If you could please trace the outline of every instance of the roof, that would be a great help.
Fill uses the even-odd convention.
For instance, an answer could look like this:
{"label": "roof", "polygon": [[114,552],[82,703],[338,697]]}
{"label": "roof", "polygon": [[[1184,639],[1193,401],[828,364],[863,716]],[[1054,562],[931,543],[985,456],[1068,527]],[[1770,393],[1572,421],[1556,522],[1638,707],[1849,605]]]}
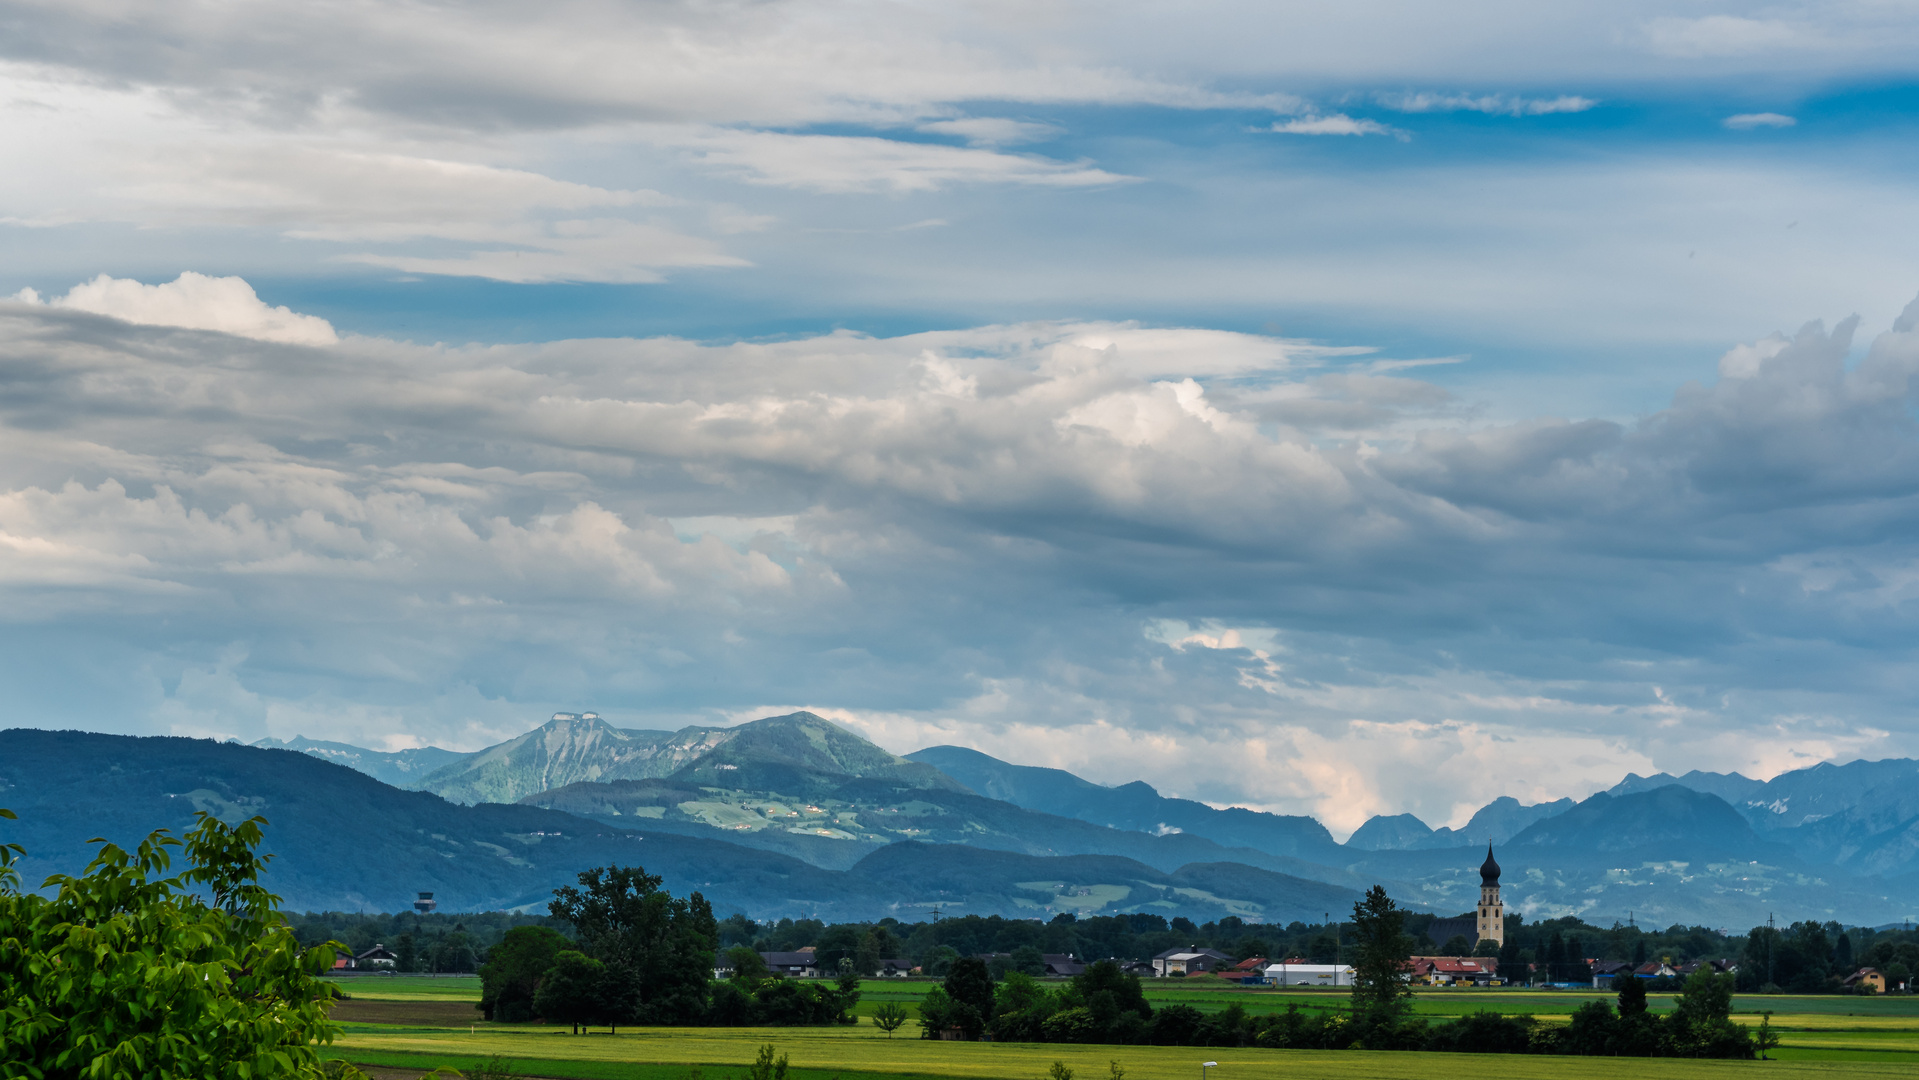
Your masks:
{"label": "roof", "polygon": [[1872,977],[1884,977],[1873,967],[1864,967],[1856,971],[1841,981],[1843,985],[1851,986],[1864,979]]}
{"label": "roof", "polygon": [[1412,963],[1415,971],[1423,970],[1438,974],[1466,975],[1495,974],[1497,970],[1497,958],[1482,958],[1436,957],[1412,957]]}
{"label": "roof", "polygon": [[371,948],[357,955],[356,960],[397,960],[397,955],[382,945],[377,944]]}
{"label": "roof", "polygon": [[763,952],[759,954],[770,967],[808,967],[817,966],[817,958],[812,950],[786,952]]}
{"label": "roof", "polygon": [[1263,970],[1267,962],[1266,958],[1256,956],[1241,961],[1233,966],[1233,970],[1245,971],[1256,970]]}
{"label": "roof", "polygon": [[1151,959],[1160,960],[1171,959],[1177,957],[1207,956],[1218,959],[1230,960],[1234,959],[1227,954],[1211,948],[1205,948],[1190,945],[1183,947],[1170,948],[1157,954]]}
{"label": "roof", "polygon": [[1044,954],[1043,961],[1046,969],[1049,973],[1057,975],[1077,975],[1082,973],[1087,966],[1072,956],[1065,954]]}
{"label": "roof", "polygon": [[1501,874],[1501,868],[1494,858],[1491,845],[1489,843],[1486,859],[1480,868],[1482,877],[1482,885],[1497,885]]}

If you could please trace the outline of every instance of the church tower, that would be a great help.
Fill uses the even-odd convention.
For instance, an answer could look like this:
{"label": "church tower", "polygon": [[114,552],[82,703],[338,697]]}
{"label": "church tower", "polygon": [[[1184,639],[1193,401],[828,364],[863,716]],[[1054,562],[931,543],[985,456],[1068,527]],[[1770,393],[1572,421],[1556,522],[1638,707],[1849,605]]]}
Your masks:
{"label": "church tower", "polygon": [[1479,904],[1477,911],[1477,931],[1480,942],[1489,939],[1504,945],[1504,914],[1499,881],[1501,870],[1493,855],[1490,843],[1487,858],[1480,869],[1482,878]]}

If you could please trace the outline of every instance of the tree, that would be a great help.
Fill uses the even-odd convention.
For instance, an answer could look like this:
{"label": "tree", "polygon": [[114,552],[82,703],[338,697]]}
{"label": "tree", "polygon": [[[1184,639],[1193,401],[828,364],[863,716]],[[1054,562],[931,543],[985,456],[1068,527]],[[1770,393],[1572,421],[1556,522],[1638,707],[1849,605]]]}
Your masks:
{"label": "tree", "polygon": [[570,1024],[577,1035],[581,1026],[603,1021],[602,987],[607,969],[605,964],[576,950],[563,950],[556,955],[555,962],[542,979],[535,995],[534,1008],[548,1022]]}
{"label": "tree", "polygon": [[918,1008],[923,1039],[941,1039],[945,1032],[954,1025],[955,1004],[943,988],[937,985],[930,988],[922,997]]}
{"label": "tree", "polygon": [[1768,1059],[1768,1051],[1780,1045],[1780,1036],[1770,1028],[1770,1018],[1772,1011],[1768,1010],[1763,1013],[1760,1026],[1754,1037],[1754,1044],[1755,1050],[1761,1059]]}
{"label": "tree", "polygon": [[1629,972],[1615,973],[1614,980],[1618,990],[1617,995],[1618,1011],[1622,1017],[1644,1015],[1648,1009],[1647,996],[1643,980]]}
{"label": "tree", "polygon": [[1566,960],[1565,943],[1559,931],[1554,931],[1549,938],[1546,949],[1547,980],[1554,983],[1565,981]]}
{"label": "tree", "polygon": [[1453,934],[1439,948],[1438,955],[1452,957],[1461,957],[1470,955],[1473,950],[1473,946],[1463,934]]}
{"label": "tree", "polygon": [[1502,947],[1501,943],[1491,938],[1481,938],[1472,951],[1472,956],[1481,957],[1498,958],[1502,953]]}
{"label": "tree", "polygon": [[487,963],[481,966],[482,995],[479,1007],[487,1020],[510,1023],[526,1021],[536,1015],[534,1000],[541,978],[554,966],[558,953],[569,945],[564,936],[547,927],[521,926],[508,930],[500,942],[490,950]]}
{"label": "tree", "polygon": [[1014,949],[1010,956],[1012,971],[1035,977],[1045,974],[1045,963],[1044,956],[1038,948],[1030,945],[1023,945]]}
{"label": "tree", "polygon": [[420,951],[414,935],[410,933],[403,933],[397,938],[395,946],[396,962],[395,967],[398,972],[416,972],[420,970]]}
{"label": "tree", "polygon": [[1109,1029],[1123,1014],[1132,1013],[1147,1021],[1153,1016],[1153,1009],[1147,1001],[1139,977],[1125,972],[1112,960],[1101,960],[1090,965],[1080,974],[1073,977],[1072,986],[1080,999],[1093,1013],[1102,1027]]}
{"label": "tree", "polygon": [[788,1069],[788,1056],[784,1054],[774,1057],[775,1049],[772,1044],[766,1044],[761,1047],[754,1064],[748,1070],[748,1080],[786,1080]]}
{"label": "tree", "polygon": [[456,928],[454,932],[439,939],[430,951],[428,965],[431,971],[437,973],[461,973],[474,971],[478,964],[477,954],[470,936],[464,930]]}
{"label": "tree", "polygon": [[886,1032],[889,1037],[909,1019],[909,1015],[903,1006],[895,1002],[885,1002],[876,1008],[871,1018],[873,1025]]}
{"label": "tree", "polygon": [[750,988],[758,985],[771,977],[771,972],[760,953],[747,945],[737,945],[727,951],[727,959],[732,969],[732,980]]}
{"label": "tree", "polygon": [[851,969],[862,975],[873,975],[878,972],[884,959],[877,938],[870,932],[861,938],[850,962]]}
{"label": "tree", "polygon": [[1362,1032],[1362,1038],[1378,1029],[1394,1027],[1410,1004],[1411,990],[1407,964],[1414,942],[1403,930],[1405,912],[1397,906],[1381,886],[1374,885],[1363,900],[1354,905],[1354,943],[1348,955],[1352,956],[1353,986],[1351,997],[1354,1020]]}
{"label": "tree", "polygon": [[962,957],[954,962],[943,984],[946,995],[953,1002],[952,1025],[960,1028],[965,1039],[978,1039],[991,1015],[993,1007],[993,983],[985,963],[976,957]]}
{"label": "tree", "polygon": [[637,867],[610,866],[579,873],[580,888],[566,887],[556,890],[548,911],[575,928],[583,952],[618,973],[620,987],[631,990],[633,1014],[617,1018],[653,1024],[694,1024],[706,1014],[718,930],[710,906],[698,891],[678,899],[660,888],[662,879]]}
{"label": "tree", "polygon": [[1717,974],[1710,965],[1702,964],[1687,980],[1675,1003],[1674,1017],[1689,1026],[1698,1027],[1730,1018],[1733,992],[1733,980],[1730,976]]}
{"label": "tree", "polygon": [[[25,852],[17,845],[0,845],[0,1059],[6,1076],[253,1080],[323,1075],[315,1043],[331,1041],[336,1030],[326,1017],[337,991],[318,977],[332,966],[336,942],[303,948],[278,912],[279,899],[258,883],[269,857],[257,855],[266,820],[257,816],[232,827],[203,811],[183,841],[162,830],[151,833],[132,853],[105,841],[80,876],[54,875],[43,884],[52,897],[20,892],[16,862]],[[184,848],[188,869],[165,877],[177,848]],[[0,820],[16,818],[0,808]]]}
{"label": "tree", "polygon": [[1731,1022],[1730,1017],[1735,979],[1729,974],[1719,974],[1709,965],[1702,964],[1687,980],[1669,1022],[1673,1026],[1672,1040],[1678,1052],[1692,1056],[1723,1058],[1753,1058],[1755,1047],[1748,1030]]}

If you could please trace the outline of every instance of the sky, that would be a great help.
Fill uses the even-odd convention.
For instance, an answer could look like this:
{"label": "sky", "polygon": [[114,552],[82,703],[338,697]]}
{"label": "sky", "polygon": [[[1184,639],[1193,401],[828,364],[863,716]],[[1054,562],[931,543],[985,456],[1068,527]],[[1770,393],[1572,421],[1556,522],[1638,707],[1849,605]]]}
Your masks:
{"label": "sky", "polygon": [[1739,771],[1759,778],[1825,760],[1919,755],[1919,423],[1919,2],[1197,3],[136,3],[0,0],[0,650],[0,725],[478,749],[575,709],[633,728],[731,723],[805,707],[901,753],[943,742],[1216,803],[1317,816],[1341,836],[1379,812],[1457,825],[1490,798],[1585,796],[1632,772]]}

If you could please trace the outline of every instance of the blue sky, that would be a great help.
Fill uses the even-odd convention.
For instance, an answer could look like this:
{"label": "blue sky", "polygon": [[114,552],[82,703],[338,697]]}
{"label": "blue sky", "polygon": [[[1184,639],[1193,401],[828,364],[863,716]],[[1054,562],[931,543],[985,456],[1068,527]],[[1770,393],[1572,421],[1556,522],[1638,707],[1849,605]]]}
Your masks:
{"label": "blue sky", "polygon": [[[592,708],[633,727],[728,721],[807,706],[903,752],[940,740],[1212,800],[1318,814],[1342,830],[1379,811],[1455,823],[1488,797],[1582,795],[1632,769],[1776,771],[1823,758],[1919,754],[1910,678],[1916,440],[1905,382],[1919,339],[1900,315],[1919,292],[1919,12],[1903,4],[1410,4],[1335,4],[845,4],[266,5],[9,3],[0,48],[0,127],[14,163],[0,179],[0,378],[7,450],[0,480],[10,719],[115,730],[476,747],[523,730],[555,708]],[[1439,766],[1498,778],[1463,795]]]}

